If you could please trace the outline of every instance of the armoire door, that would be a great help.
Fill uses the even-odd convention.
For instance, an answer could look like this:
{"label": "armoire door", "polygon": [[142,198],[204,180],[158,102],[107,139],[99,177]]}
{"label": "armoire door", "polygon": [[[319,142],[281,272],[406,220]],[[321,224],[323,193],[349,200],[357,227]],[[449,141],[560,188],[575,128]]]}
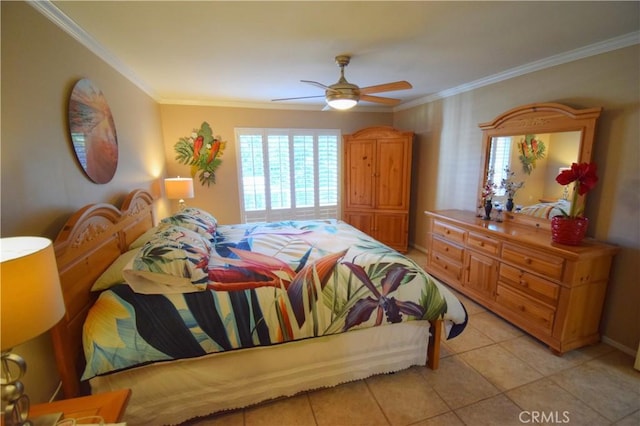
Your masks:
{"label": "armoire door", "polygon": [[409,177],[407,171],[410,170],[411,144],[407,142],[407,137],[402,138],[384,139],[379,139],[377,143],[377,166],[375,171],[376,203],[375,208],[382,210],[407,210],[409,201],[408,193]]}
{"label": "armoire door", "polygon": [[375,186],[373,183],[375,173],[376,149],[376,140],[355,140],[347,144],[345,152],[345,169],[346,173],[345,180],[350,183],[345,187],[346,197],[346,209],[371,209],[375,208],[375,198],[374,194]]}

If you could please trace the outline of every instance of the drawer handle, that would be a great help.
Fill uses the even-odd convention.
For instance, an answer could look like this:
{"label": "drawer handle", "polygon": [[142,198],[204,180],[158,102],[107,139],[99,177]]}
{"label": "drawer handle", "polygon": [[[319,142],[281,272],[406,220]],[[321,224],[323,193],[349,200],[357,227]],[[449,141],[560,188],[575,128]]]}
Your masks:
{"label": "drawer handle", "polygon": [[528,282],[524,280],[520,280],[519,284],[525,287],[528,287]]}
{"label": "drawer handle", "polygon": [[444,250],[445,252],[449,252],[449,248],[447,246]]}
{"label": "drawer handle", "polygon": [[445,232],[445,234],[449,235],[450,234],[450,230],[446,229]]}
{"label": "drawer handle", "polygon": [[524,258],[525,263],[530,264],[532,263],[532,259],[527,257]]}
{"label": "drawer handle", "polygon": [[482,247],[486,246],[485,245],[485,243],[484,242],[480,242],[479,246]]}

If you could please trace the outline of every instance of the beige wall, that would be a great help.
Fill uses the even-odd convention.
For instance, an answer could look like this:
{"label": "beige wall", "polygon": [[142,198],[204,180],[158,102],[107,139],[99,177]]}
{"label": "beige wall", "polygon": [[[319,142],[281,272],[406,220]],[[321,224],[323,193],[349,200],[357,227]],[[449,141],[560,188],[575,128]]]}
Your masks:
{"label": "beige wall", "polygon": [[[54,239],[69,215],[84,204],[99,202],[121,203],[124,195],[133,188],[149,189],[159,196],[159,177],[164,174],[165,162],[161,131],[159,107],[155,101],[49,21],[29,5],[21,2],[1,2],[1,74],[2,82],[1,105],[2,116],[1,139],[1,236],[38,235]],[[71,89],[77,80],[84,77],[91,79],[101,90],[109,103],[115,122],[119,148],[119,163],[113,181],[103,185],[94,184],[86,176],[76,160],[69,135],[67,121],[67,104]],[[29,367],[25,382],[28,393],[34,402],[42,402],[52,394],[58,384],[49,335],[45,335],[14,350],[25,357]],[[167,203],[159,201],[156,207],[157,214],[163,214],[168,208]]]}
{"label": "beige wall", "polygon": [[[560,66],[392,114],[364,113],[311,112],[160,105],[25,3],[1,2],[2,12],[1,64],[2,90],[1,167],[2,237],[30,234],[53,238],[71,212],[90,202],[120,202],[124,193],[133,188],[145,188],[161,196],[161,178],[165,175],[187,175],[189,171],[174,160],[173,144],[205,120],[229,142],[215,187],[196,187],[196,197],[188,203],[212,211],[222,223],[238,222],[237,176],[233,128],[238,127],[290,127],[339,128],[345,134],[370,125],[391,124],[417,133],[414,155],[413,209],[411,219],[411,239],[417,246],[425,247],[424,210],[438,208],[473,208],[479,176],[480,134],[477,123],[489,121],[503,111],[524,103],[557,101],[578,107],[604,106],[593,155],[600,169],[601,182],[591,194],[586,213],[592,220],[591,235],[621,245],[622,251],[616,258],[603,323],[604,335],[629,348],[636,348],[640,336],[638,262],[640,243],[638,213],[638,142],[640,138],[638,78],[639,46],[635,46]],[[102,90],[112,110],[118,134],[120,161],[113,181],[102,186],[91,183],[76,162],[68,133],[66,107],[72,85],[80,78],[88,77]],[[30,368],[24,383],[34,403],[48,399],[58,382],[47,335],[15,349],[26,358]],[[157,217],[165,216],[170,209],[166,202],[157,201]]]}
{"label": "beige wall", "polygon": [[[198,128],[206,120],[211,126],[215,135],[219,135],[228,142],[222,158],[223,162],[216,172],[216,184],[208,187],[200,185],[194,178],[195,198],[191,200],[186,200],[188,205],[202,208],[212,213],[222,223],[241,223],[238,187],[238,172],[234,129],[244,127],[341,129],[342,134],[347,134],[368,126],[392,124],[392,113],[313,111],[274,110],[196,106],[162,105],[161,110],[163,134],[168,176],[189,176],[189,166],[179,164],[175,159],[174,145],[180,137],[189,136],[194,128]],[[177,209],[177,203],[173,201],[172,209]]]}
{"label": "beige wall", "polygon": [[604,108],[597,129],[593,157],[598,166],[600,180],[597,186],[589,195],[586,212],[591,222],[589,235],[619,245],[622,249],[615,259],[602,324],[603,336],[631,349],[636,348],[640,339],[640,289],[638,285],[640,248],[640,176],[638,172],[640,139],[640,76],[638,65],[640,61],[640,45],[634,46],[547,69],[399,112],[394,115],[394,126],[415,130],[416,134],[416,158],[414,162],[414,181],[412,197],[411,234],[415,245],[424,248],[426,244],[426,227],[425,210],[450,208],[473,209],[480,175],[481,132],[477,124],[489,121],[503,112],[519,105],[537,102],[558,102],[581,108],[600,106]]}

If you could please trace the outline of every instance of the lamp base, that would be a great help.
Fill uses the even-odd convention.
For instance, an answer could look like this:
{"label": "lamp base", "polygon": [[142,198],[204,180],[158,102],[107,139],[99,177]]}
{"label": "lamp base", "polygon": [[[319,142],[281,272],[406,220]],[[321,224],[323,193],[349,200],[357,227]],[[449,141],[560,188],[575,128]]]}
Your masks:
{"label": "lamp base", "polygon": [[39,416],[35,418],[29,418],[28,422],[33,426],[55,426],[61,419],[63,415],[62,411],[57,413],[52,413]]}

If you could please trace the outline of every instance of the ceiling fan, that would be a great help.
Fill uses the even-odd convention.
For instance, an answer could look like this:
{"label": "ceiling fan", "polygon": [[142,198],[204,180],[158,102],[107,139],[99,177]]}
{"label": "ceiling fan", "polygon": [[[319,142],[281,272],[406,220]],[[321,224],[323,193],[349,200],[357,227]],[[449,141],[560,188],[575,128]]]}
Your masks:
{"label": "ceiling fan", "polygon": [[[337,83],[328,86],[318,82],[307,80],[301,80],[301,82],[309,84],[325,89],[325,99],[329,107],[341,110],[345,110],[353,107],[360,101],[364,101],[384,104],[394,106],[402,101],[394,98],[371,96],[372,93],[376,93],[400,90],[411,89],[412,85],[406,81],[398,81],[360,88],[356,85],[348,82],[344,76],[344,69],[350,62],[351,57],[347,55],[340,55],[335,57],[335,61],[340,68],[340,78]],[[322,97],[323,96],[306,96],[304,97],[282,98],[271,100],[274,101],[281,101]]]}

